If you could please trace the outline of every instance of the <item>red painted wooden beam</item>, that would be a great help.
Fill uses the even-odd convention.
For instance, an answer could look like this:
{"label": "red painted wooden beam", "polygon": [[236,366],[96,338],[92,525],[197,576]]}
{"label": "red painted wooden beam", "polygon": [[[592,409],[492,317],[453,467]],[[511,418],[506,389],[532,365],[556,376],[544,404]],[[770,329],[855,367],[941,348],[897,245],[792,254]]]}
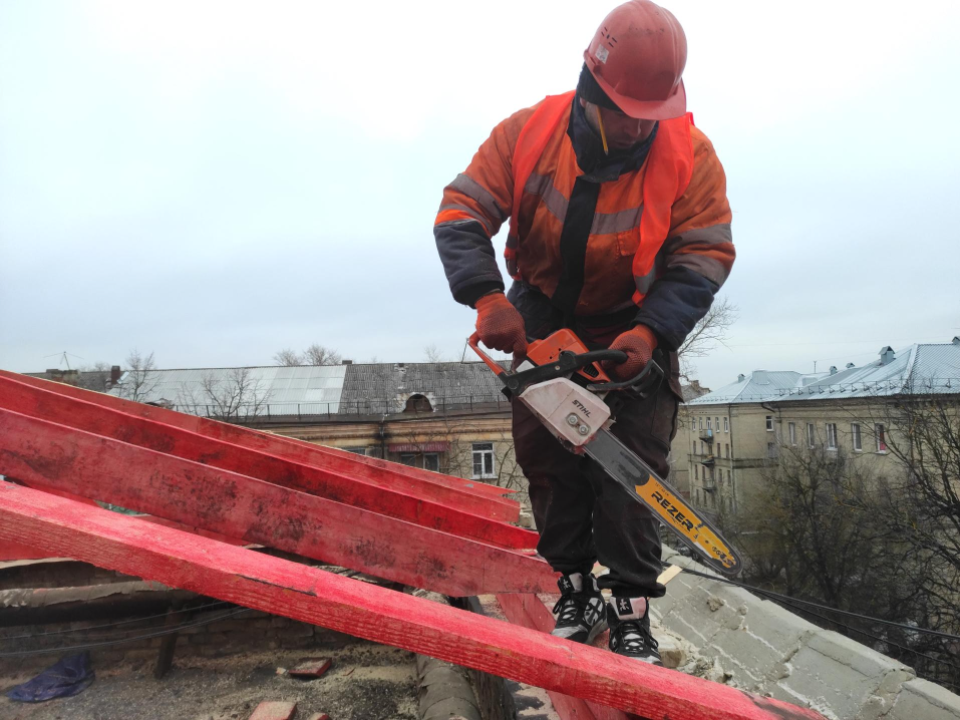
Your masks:
{"label": "red painted wooden beam", "polygon": [[93,508],[35,490],[0,482],[0,541],[20,541],[54,555],[66,555],[110,569],[393,646],[434,657],[651,718],[678,720],[823,720],[819,714],[680,673],[648,665],[538,632],[313,568]]}
{"label": "red painted wooden beam", "polygon": [[[553,629],[555,622],[552,614],[536,595],[499,594],[497,600],[504,614],[511,623],[549,634]],[[550,693],[551,700],[561,720],[631,720],[635,717],[616,709],[577,699],[557,693]]]}
{"label": "red painted wooden beam", "polygon": [[16,412],[196,462],[245,475],[442,531],[513,549],[535,548],[538,538],[537,533],[514,526],[372,484],[322,468],[295,462],[144,418],[19,382],[0,376],[0,407]]}
{"label": "red painted wooden beam", "polygon": [[472,513],[508,522],[515,522],[519,516],[519,504],[502,496],[504,489],[477,482],[405,466],[340,450],[143,404],[58,383],[42,380],[0,370],[0,376],[57,393],[97,404],[135,416],[153,420],[175,427],[296,462],[326,469]]}
{"label": "red painted wooden beam", "polygon": [[487,592],[538,592],[554,588],[556,575],[544,561],[525,552],[509,550],[427,528],[251,478],[24,415],[0,408],[0,472],[33,485],[64,490],[251,543],[258,543],[418,587],[460,597]]}

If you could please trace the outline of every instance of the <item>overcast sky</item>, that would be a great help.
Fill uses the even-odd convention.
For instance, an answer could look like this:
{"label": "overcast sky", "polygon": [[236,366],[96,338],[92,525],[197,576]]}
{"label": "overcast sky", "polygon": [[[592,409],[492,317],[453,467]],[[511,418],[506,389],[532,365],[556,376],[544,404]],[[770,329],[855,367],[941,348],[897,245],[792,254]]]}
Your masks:
{"label": "overcast sky", "polygon": [[[613,3],[511,0],[458,3],[43,2],[2,0],[0,4],[0,368],[31,372],[58,365],[57,352],[71,352],[70,365],[122,364],[131,349],[154,353],[159,368],[269,365],[278,349],[325,344],[358,361],[422,361],[427,344],[458,360],[475,314],[451,300],[431,233],[443,186],[462,170],[496,123],[521,107],[575,86],[585,45]],[[686,29],[690,53],[684,80],[697,125],[711,138],[726,169],[738,260],[723,292],[741,310],[726,347],[699,363],[700,380],[714,389],[753,369],[824,369],[828,364],[869,363],[882,345],[948,341],[960,332],[958,209],[960,146],[958,94],[960,1],[794,3],[685,0],[668,4]]]}

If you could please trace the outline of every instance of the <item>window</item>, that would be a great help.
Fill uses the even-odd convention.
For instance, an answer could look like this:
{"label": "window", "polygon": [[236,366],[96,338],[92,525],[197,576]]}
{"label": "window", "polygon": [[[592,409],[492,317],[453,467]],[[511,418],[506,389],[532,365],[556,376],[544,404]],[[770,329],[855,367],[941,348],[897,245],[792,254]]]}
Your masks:
{"label": "window", "polygon": [[495,473],[493,443],[473,443],[472,450],[473,478],[495,478]]}
{"label": "window", "polygon": [[720,431],[720,418],[716,416],[715,421],[715,427],[718,434]]}
{"label": "window", "polygon": [[723,483],[723,472],[721,468],[718,472],[718,479],[721,484]]}
{"label": "window", "polygon": [[788,433],[789,443],[792,447],[797,445],[796,429],[796,424],[792,422],[788,424]]}
{"label": "window", "polygon": [[711,429],[711,419],[712,418],[708,417],[706,419],[706,429],[709,430]]}
{"label": "window", "polygon": [[700,454],[703,455],[705,454],[705,448],[704,443],[702,440],[700,443]]}
{"label": "window", "polygon": [[412,453],[404,453],[400,455],[400,463],[411,467],[416,466],[416,459],[417,455]]}
{"label": "window", "polygon": [[696,491],[696,503],[699,505],[701,502],[700,494],[700,490],[698,488]]}
{"label": "window", "polygon": [[351,453],[362,455],[366,455],[367,447],[345,447],[343,449]]}
{"label": "window", "polygon": [[883,424],[875,424],[874,429],[876,440],[877,453],[887,452],[887,445],[885,439],[885,428]]}
{"label": "window", "polygon": [[703,418],[702,416],[698,418],[698,429],[701,430],[703,429]]}
{"label": "window", "polygon": [[692,454],[696,454],[696,441],[693,441],[692,444]]}
{"label": "window", "polygon": [[859,423],[853,423],[851,426],[851,433],[853,449],[854,451],[858,452],[862,451],[861,430]]}
{"label": "window", "polygon": [[724,416],[723,421],[724,431],[725,433],[729,433],[729,425],[728,418]]}
{"label": "window", "polygon": [[699,466],[697,465],[695,465],[695,479],[698,480],[699,480]]}
{"label": "window", "polygon": [[726,458],[730,459],[730,447],[728,442],[726,445],[725,443],[725,450]]}
{"label": "window", "polygon": [[807,423],[807,442],[809,448],[814,448],[816,443],[815,429],[813,423]]}
{"label": "window", "polygon": [[771,459],[775,459],[778,455],[777,450],[777,444],[772,442],[767,442],[767,457]]}
{"label": "window", "polygon": [[826,423],[827,447],[829,449],[837,449],[837,427],[835,423]]}
{"label": "window", "polygon": [[439,473],[440,465],[440,457],[438,453],[426,453],[424,456],[424,469]]}
{"label": "window", "polygon": [[432,412],[433,410],[432,406],[428,398],[421,394],[414,394],[409,397],[406,402],[405,408],[403,412],[407,413],[414,412]]}
{"label": "window", "polygon": [[773,416],[768,414],[765,418],[766,424],[766,431],[773,431],[774,429]]}

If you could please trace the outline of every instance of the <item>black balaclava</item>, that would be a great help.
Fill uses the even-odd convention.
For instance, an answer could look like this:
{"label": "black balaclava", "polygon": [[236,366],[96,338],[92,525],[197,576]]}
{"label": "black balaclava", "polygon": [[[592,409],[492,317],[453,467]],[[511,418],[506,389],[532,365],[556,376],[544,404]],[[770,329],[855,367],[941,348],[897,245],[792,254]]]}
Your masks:
{"label": "black balaclava", "polygon": [[604,108],[620,111],[617,106],[602,89],[584,64],[582,68],[572,108],[568,131],[579,166],[590,179],[599,182],[615,181],[620,175],[638,170],[642,165],[656,136],[659,125],[658,122],[649,136],[645,140],[625,149],[610,148],[608,153],[604,153],[601,139],[589,124],[586,117],[585,110],[580,103],[580,98]]}

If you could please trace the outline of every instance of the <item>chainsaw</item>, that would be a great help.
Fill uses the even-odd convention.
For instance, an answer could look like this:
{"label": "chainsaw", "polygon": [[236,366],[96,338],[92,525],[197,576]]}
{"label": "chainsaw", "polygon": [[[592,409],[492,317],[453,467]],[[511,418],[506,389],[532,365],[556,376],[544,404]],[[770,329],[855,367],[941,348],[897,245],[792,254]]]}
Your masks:
{"label": "chainsaw", "polygon": [[602,369],[601,362],[621,363],[627,359],[625,352],[610,349],[590,351],[571,330],[562,329],[543,339],[530,342],[525,360],[511,373],[486,354],[479,346],[479,335],[475,333],[467,340],[471,347],[501,380],[507,397],[516,397],[534,413],[567,450],[576,455],[585,454],[594,460],[616,481],[626,488],[632,497],[644,505],[687,546],[698,553],[710,567],[726,575],[736,576],[743,567],[739,555],[709,520],[689,506],[681,495],[611,433],[617,409],[623,405],[625,390],[642,399],[656,392],[664,378],[663,370],[651,359],[638,375],[628,380],[615,382]]}

